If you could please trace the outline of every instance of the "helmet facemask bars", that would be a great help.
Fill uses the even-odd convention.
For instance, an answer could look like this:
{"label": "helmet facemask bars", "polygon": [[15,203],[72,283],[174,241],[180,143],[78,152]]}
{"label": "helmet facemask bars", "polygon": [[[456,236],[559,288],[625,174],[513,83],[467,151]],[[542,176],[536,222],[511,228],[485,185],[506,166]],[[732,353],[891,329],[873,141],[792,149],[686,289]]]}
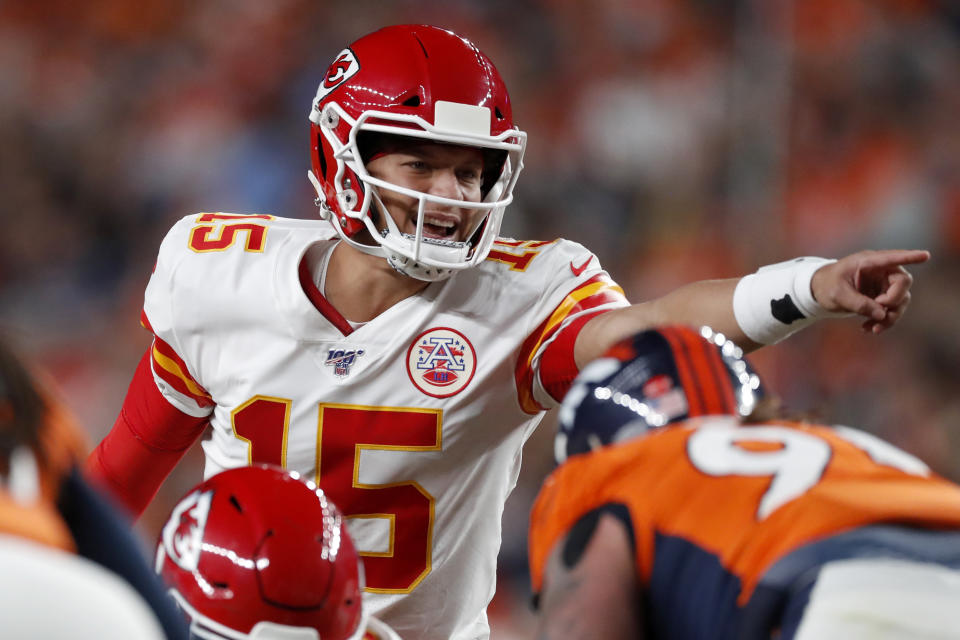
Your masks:
{"label": "helmet facemask bars", "polygon": [[[479,125],[490,117],[487,107],[437,102],[436,126],[416,116],[368,110],[355,121],[335,103],[328,103],[321,112],[315,108],[311,114],[311,121],[318,124],[337,161],[337,170],[333,180],[339,211],[348,218],[362,223],[377,245],[360,242],[344,228],[338,216],[332,215],[323,189],[311,171],[309,176],[317,191],[324,217],[329,218],[345,241],[364,253],[384,257],[396,270],[421,280],[432,281],[445,279],[455,271],[473,267],[486,258],[499,231],[505,208],[513,201],[513,190],[520,172],[527,134],[516,129],[510,129],[496,136],[489,136]],[[362,131],[422,140],[426,143],[440,143],[505,152],[503,166],[479,203],[434,195],[389,182],[371,175],[362,160],[357,140]],[[484,212],[467,231],[464,242],[425,237],[424,233],[425,209],[428,203],[460,209],[473,209]],[[383,203],[379,190],[389,190],[418,200],[416,234],[402,233]],[[344,143],[337,137],[337,130],[343,122],[350,130]],[[382,227],[377,227],[371,206],[378,206]],[[346,175],[348,169],[362,185],[354,185]]]}

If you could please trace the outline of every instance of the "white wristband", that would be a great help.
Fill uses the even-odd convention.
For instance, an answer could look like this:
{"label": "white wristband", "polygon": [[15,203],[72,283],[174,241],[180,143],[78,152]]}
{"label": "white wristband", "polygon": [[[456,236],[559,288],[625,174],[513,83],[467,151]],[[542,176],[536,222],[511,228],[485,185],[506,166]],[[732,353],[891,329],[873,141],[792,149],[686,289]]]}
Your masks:
{"label": "white wristband", "polygon": [[812,275],[821,267],[837,261],[816,257],[803,257],[762,267],[756,273],[745,276],[737,284],[733,298],[733,308],[736,320],[746,336],[760,344],[773,344],[823,318],[848,315],[826,311],[814,298],[811,288]]}

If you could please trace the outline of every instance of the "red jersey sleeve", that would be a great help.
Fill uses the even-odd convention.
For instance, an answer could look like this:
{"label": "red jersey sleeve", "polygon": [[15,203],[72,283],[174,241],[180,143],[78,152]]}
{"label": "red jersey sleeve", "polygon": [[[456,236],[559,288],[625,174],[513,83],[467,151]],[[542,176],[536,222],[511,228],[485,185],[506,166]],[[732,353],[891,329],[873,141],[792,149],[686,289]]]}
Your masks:
{"label": "red jersey sleeve", "polygon": [[151,361],[156,359],[155,345],[142,358],[133,377],[119,415],[112,429],[88,457],[86,471],[88,477],[111,494],[137,518],[142,513],[166,478],[188,449],[204,431],[209,418],[191,416],[174,407],[161,393],[154,380]]}
{"label": "red jersey sleeve", "polygon": [[515,373],[521,407],[528,413],[535,413],[549,407],[537,400],[534,390],[538,385],[557,403],[562,400],[579,371],[574,360],[574,347],[577,337],[585,324],[594,317],[609,310],[628,304],[622,289],[605,274],[599,274],[579,284],[563,299],[550,316],[533,331],[522,345]]}

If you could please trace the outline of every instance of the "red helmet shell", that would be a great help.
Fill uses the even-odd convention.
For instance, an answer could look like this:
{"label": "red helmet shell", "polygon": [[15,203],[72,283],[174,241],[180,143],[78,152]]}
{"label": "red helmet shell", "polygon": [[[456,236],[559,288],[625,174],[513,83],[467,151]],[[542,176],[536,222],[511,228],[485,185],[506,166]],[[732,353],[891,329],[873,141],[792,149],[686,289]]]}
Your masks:
{"label": "red helmet shell", "polygon": [[359,557],[345,528],[343,517],[322,491],[300,480],[298,475],[273,467],[258,466],[227,470],[194,487],[173,510],[158,543],[158,571],[169,586],[197,613],[194,621],[203,626],[210,621],[247,635],[260,622],[316,629],[324,640],[350,639],[362,621]]}
{"label": "red helmet shell", "polygon": [[[418,116],[433,124],[436,101],[446,101],[488,107],[490,111],[490,135],[497,135],[513,127],[512,112],[506,87],[492,62],[470,41],[448,30],[426,25],[398,25],[384,28],[361,38],[349,46],[359,64],[357,73],[336,86],[325,98],[335,100],[352,116],[358,117],[365,111],[373,109]],[[338,70],[336,61],[328,71],[326,78],[337,77]]]}
{"label": "red helmet shell", "polygon": [[[489,136],[497,136],[514,128],[510,102],[506,87],[492,62],[470,41],[448,30],[426,25],[397,25],[384,28],[360,38],[339,54],[325,74],[313,104],[314,113],[322,113],[326,104],[335,103],[354,120],[371,111],[418,117],[427,123],[434,124],[437,103],[442,101],[489,108]],[[338,178],[338,164],[335,151],[325,139],[318,122],[314,121],[311,127],[312,170],[322,187],[327,204],[348,237],[364,228],[363,224],[344,215],[334,181],[349,184],[362,199],[362,183],[349,168]],[[341,119],[332,129],[341,144],[346,144],[353,124]],[[416,129],[416,125],[389,121],[390,126]],[[368,121],[376,125],[377,118]]]}

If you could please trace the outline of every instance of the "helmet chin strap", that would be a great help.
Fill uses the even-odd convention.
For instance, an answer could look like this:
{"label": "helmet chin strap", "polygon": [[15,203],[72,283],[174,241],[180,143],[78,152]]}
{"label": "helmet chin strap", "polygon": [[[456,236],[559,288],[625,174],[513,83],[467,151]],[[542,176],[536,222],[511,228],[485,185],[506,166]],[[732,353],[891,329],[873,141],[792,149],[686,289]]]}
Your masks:
{"label": "helmet chin strap", "polygon": [[332,217],[332,212],[326,202],[326,197],[323,191],[321,183],[311,170],[307,170],[307,175],[308,179],[313,186],[317,194],[314,202],[320,211],[318,215],[322,220],[328,220]]}
{"label": "helmet chin strap", "polygon": [[428,266],[411,260],[405,256],[392,252],[388,252],[387,262],[393,268],[402,274],[418,280],[429,282],[434,282],[448,279],[455,273],[453,269]]}

